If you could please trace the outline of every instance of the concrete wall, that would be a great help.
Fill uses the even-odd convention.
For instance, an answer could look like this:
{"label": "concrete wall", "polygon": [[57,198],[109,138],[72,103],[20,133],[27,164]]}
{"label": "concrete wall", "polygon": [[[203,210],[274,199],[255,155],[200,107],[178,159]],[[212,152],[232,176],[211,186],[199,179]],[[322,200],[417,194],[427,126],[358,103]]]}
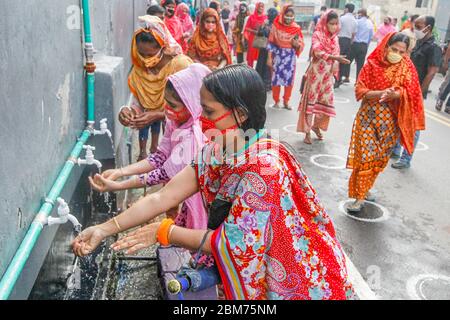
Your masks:
{"label": "concrete wall", "polygon": [[[41,200],[49,190],[85,125],[85,84],[83,70],[83,55],[79,0],[1,0],[0,5],[2,16],[0,23],[0,107],[2,114],[0,125],[1,146],[0,163],[0,276],[5,271],[41,204]],[[118,108],[127,101],[126,77],[130,68],[129,51],[131,37],[135,28],[136,17],[145,14],[147,0],[91,0],[92,29],[94,46],[97,51],[96,58],[100,65],[96,85],[96,104],[98,117],[109,117],[118,148],[122,134],[122,127],[114,123]],[[56,232],[56,228],[46,228],[17,285],[13,297],[26,299]],[[69,203],[82,172],[82,168],[76,168],[63,194]],[[99,145],[98,158],[112,158],[111,145],[97,140],[104,137],[97,137],[88,143]]]}

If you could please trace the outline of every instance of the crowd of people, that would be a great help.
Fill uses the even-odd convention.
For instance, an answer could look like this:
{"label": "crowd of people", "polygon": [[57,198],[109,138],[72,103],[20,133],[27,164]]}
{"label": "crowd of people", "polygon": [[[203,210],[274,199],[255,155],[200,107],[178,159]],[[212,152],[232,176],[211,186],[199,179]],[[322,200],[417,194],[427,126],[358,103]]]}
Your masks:
{"label": "crowd of people", "polygon": [[[131,42],[131,60],[134,65],[129,77],[129,87],[134,97],[132,105],[121,108],[118,119],[124,126],[139,130],[140,150],[139,161],[126,167],[107,171],[90,179],[93,189],[102,192],[112,192],[164,183],[164,188],[141,199],[119,215],[104,223],[84,230],[71,244],[77,256],[89,255],[106,238],[137,227],[112,245],[113,250],[133,253],[155,244],[180,246],[189,250],[202,267],[218,271],[226,299],[353,299],[354,291],[348,277],[344,254],[337,238],[332,222],[300,165],[288,147],[272,138],[265,128],[267,93],[272,91],[273,107],[292,110],[290,102],[297,70],[297,59],[305,47],[301,26],[296,23],[294,6],[287,4],[266,9],[263,2],[250,3],[235,1],[231,10],[226,0],[223,8],[214,0],[197,12],[189,1],[164,0],[159,4],[152,4],[139,20],[142,26],[136,31]],[[352,173],[349,182],[349,197],[355,199],[348,211],[358,212],[371,196],[370,190],[391,157],[398,157],[395,168],[408,168],[420,133],[425,127],[423,100],[427,97],[428,88],[441,63],[442,57],[432,35],[434,19],[428,16],[413,16],[405,22],[405,33],[389,28],[390,19],[376,33],[365,9],[358,10],[358,20],[354,15],[355,6],[347,3],[343,16],[324,7],[315,22],[309,65],[302,79],[297,131],[305,133],[304,143],[312,145],[311,130],[320,141],[336,113],[334,105],[334,90],[349,80],[350,64],[355,59],[357,66],[356,96],[361,105],[354,122],[347,164]],[[449,72],[441,89],[437,109],[441,109],[449,92]],[[162,222],[148,223],[158,216],[174,212],[175,219],[165,218]],[[377,48],[366,58],[372,37],[378,40]],[[146,155],[146,143],[150,129],[152,133],[150,155]],[[163,138],[158,138],[163,125]],[[444,59],[450,58],[449,49]]]}

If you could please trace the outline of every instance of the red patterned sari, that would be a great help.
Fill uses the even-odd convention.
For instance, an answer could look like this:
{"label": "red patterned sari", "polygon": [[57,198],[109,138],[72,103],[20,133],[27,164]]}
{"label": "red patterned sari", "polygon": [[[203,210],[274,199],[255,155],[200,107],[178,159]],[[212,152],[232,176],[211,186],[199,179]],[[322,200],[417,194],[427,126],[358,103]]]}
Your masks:
{"label": "red patterned sari", "polygon": [[226,299],[250,300],[281,299],[348,299],[353,297],[354,292],[348,279],[344,254],[337,240],[333,225],[320,202],[313,188],[294,157],[284,146],[272,140],[255,137],[247,148],[236,154],[233,162],[224,161],[223,165],[215,143],[206,145],[199,157],[196,169],[201,192],[206,202],[210,204],[216,199],[233,203],[226,219],[214,232],[211,242],[212,251],[224,286]]}

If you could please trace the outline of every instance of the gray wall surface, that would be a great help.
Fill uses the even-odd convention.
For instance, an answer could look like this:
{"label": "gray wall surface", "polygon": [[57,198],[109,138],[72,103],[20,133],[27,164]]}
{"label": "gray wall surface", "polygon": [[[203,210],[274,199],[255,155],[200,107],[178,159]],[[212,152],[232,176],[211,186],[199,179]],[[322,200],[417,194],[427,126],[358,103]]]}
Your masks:
{"label": "gray wall surface", "polygon": [[[1,147],[0,166],[0,278],[4,272],[35,216],[45,195],[49,190],[73,147],[77,138],[85,127],[85,105],[86,97],[83,67],[84,54],[82,46],[82,36],[79,0],[1,0],[0,5],[1,18],[0,23],[0,109],[2,113],[0,124]],[[108,118],[116,140],[121,138],[122,127],[114,122],[120,105],[125,104],[128,96],[126,77],[131,65],[129,57],[130,40],[137,24],[137,16],[145,14],[148,0],[90,0],[93,40],[97,59],[107,63],[112,60],[114,67],[103,66],[98,72],[96,99],[97,121],[104,117]],[[45,228],[36,249],[33,253],[15,290],[16,297],[26,298],[56,231],[52,228]],[[75,168],[63,195],[69,203],[83,168]],[[100,142],[99,159],[111,157],[112,152],[110,144]],[[96,137],[90,144],[96,145],[97,141],[107,137]]]}

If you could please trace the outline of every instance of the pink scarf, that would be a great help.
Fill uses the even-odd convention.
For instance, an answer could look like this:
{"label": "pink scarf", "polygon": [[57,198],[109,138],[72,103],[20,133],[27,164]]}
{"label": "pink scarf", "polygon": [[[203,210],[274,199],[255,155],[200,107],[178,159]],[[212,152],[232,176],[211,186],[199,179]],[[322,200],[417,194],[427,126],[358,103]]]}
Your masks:
{"label": "pink scarf", "polygon": [[[208,68],[201,64],[196,63],[191,65],[185,69],[168,77],[179,96],[190,113],[191,117],[187,122],[180,126],[173,121],[167,120],[166,131],[158,149],[168,157],[163,166],[168,176],[172,178],[190,164],[204,145],[206,138],[202,132],[200,121],[202,110],[200,103],[200,92],[203,78],[211,72]],[[197,193],[184,201],[188,208],[186,227],[192,229],[206,229],[208,219],[205,207],[200,193]]]}
{"label": "pink scarf", "polygon": [[[183,29],[183,33],[185,33],[193,31],[193,22],[189,14],[189,8],[185,3],[181,3],[177,6],[176,11],[176,15],[180,21],[182,25]],[[187,10],[188,13],[184,13],[186,12],[182,10]]]}
{"label": "pink scarf", "polygon": [[379,27],[375,36],[376,40],[379,41],[383,40],[384,37],[388,34],[396,31],[395,27],[391,24],[389,23],[388,25],[384,24],[380,27]]}

